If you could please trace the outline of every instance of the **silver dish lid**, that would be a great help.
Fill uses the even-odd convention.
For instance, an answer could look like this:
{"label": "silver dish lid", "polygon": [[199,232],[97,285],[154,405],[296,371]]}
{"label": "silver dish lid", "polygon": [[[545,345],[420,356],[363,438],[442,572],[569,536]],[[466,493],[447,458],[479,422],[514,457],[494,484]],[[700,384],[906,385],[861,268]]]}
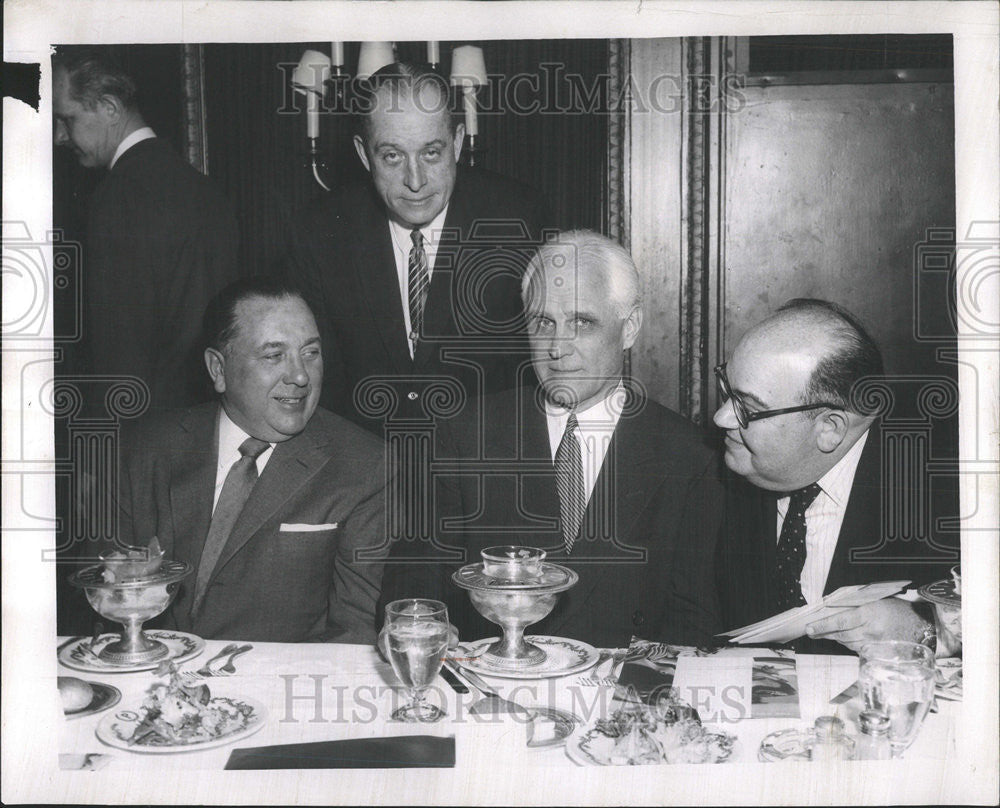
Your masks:
{"label": "silver dish lid", "polygon": [[483,562],[467,564],[451,575],[453,580],[462,589],[484,591],[502,591],[548,593],[561,592],[573,586],[578,580],[578,573],[560,565],[544,562],[540,566],[540,574],[527,578],[504,578],[485,573]]}

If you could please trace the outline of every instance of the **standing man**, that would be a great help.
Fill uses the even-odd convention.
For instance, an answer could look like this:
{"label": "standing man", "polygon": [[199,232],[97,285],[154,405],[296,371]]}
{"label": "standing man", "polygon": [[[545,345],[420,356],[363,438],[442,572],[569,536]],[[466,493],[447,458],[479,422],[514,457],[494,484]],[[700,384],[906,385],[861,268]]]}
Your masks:
{"label": "standing man", "polygon": [[462,564],[479,561],[481,550],[492,545],[526,545],[546,550],[550,559],[578,572],[579,582],[561,595],[553,613],[532,627],[532,632],[570,637],[605,647],[627,647],[633,633],[646,639],[696,645],[710,643],[719,626],[713,579],[713,559],[721,512],[721,489],[716,478],[716,457],[699,428],[653,401],[622,376],[624,351],[633,345],[643,323],[639,276],[628,253],[609,239],[589,231],[573,231],[541,247],[527,268],[522,287],[534,370],[540,387],[529,385],[472,402],[458,417],[440,424],[437,450],[435,543],[396,542],[387,565],[382,602],[403,597],[434,597],[448,602],[450,618],[465,640],[490,636],[497,628],[479,615],[449,575]]}
{"label": "standing man", "polygon": [[289,270],[306,292],[331,352],[321,403],[382,435],[384,423],[359,401],[357,386],[366,379],[382,378],[393,390],[395,418],[426,417],[422,401],[430,376],[454,378],[468,396],[514,386],[519,367],[527,358],[519,293],[521,274],[540,233],[540,206],[526,187],[487,172],[457,166],[465,129],[450,113],[448,85],[439,74],[418,66],[398,62],[382,68],[362,84],[358,133],[353,142],[371,181],[339,189],[309,215],[294,239]]}
{"label": "standing man", "polygon": [[[719,592],[727,628],[752,623],[796,606],[815,603],[842,586],[900,579],[923,583],[945,576],[956,560],[913,541],[894,541],[879,560],[866,560],[863,551],[877,547],[883,536],[881,514],[892,505],[893,490],[882,474],[882,442],[878,419],[852,397],[852,389],[861,379],[879,379],[884,372],[880,350],[860,323],[845,309],[822,300],[796,299],[782,306],[777,313],[747,332],[735,348],[729,361],[716,369],[722,403],[713,419],[725,432],[725,463],[740,479],[731,480],[727,505],[727,522],[719,549]],[[835,641],[857,652],[866,641],[891,638],[934,643],[934,625],[930,615],[899,598],[890,598],[811,624],[810,637]],[[947,490],[933,492],[937,516],[957,512],[957,500]],[[832,643],[815,643],[801,639],[796,650],[829,653],[840,647]],[[954,534],[934,539],[957,547],[958,537]]]}
{"label": "standing man", "polygon": [[196,569],[163,619],[168,625],[203,637],[279,642],[329,641],[367,643],[374,642],[374,613],[385,556],[377,550],[385,536],[384,491],[387,480],[381,442],[342,418],[317,407],[323,374],[321,339],[311,311],[296,291],[270,279],[250,279],[230,285],[211,303],[205,315],[205,363],[220,400],[195,407],[158,414],[137,423],[125,440],[120,492],[120,538],[125,544],[144,546],[156,535],[167,557],[190,563]]}
{"label": "standing man", "polygon": [[151,409],[190,405],[211,396],[202,374],[198,372],[200,314],[211,297],[237,275],[238,229],[229,203],[213,182],[187,164],[146,125],[135,103],[136,83],[114,63],[94,50],[63,46],[53,60],[54,143],[72,149],[83,167],[107,171],[91,200],[83,262],[83,367],[67,369],[73,375],[128,375],[140,378],[149,388]]}

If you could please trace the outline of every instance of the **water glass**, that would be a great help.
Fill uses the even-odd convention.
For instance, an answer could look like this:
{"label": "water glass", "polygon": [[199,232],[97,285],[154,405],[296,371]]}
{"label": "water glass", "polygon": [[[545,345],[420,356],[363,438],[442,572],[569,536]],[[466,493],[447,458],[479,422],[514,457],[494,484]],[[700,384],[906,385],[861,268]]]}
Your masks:
{"label": "water glass", "polygon": [[426,722],[439,720],[445,714],[441,709],[424,701],[424,694],[439,672],[448,647],[449,623],[446,606],[442,602],[426,599],[404,599],[389,603],[386,607],[386,617],[383,629],[386,639],[389,660],[395,673],[410,695],[410,702],[392,712],[392,719],[409,722]]}
{"label": "water glass", "polygon": [[935,685],[935,665],[933,652],[926,646],[916,643],[900,641],[871,642],[863,647],[860,657],[860,682],[866,709],[879,712],[889,717],[889,738],[894,758],[899,756],[912,744],[933,701]]}

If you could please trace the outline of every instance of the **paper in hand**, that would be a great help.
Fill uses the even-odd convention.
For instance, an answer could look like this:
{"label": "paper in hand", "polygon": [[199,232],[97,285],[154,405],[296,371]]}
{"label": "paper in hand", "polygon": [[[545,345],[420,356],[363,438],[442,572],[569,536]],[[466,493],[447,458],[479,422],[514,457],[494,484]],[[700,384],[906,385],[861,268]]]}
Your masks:
{"label": "paper in hand", "polygon": [[840,612],[890,597],[903,589],[911,581],[901,580],[842,587],[824,598],[821,602],[793,608],[765,620],[726,632],[719,635],[729,637],[731,642],[738,644],[756,644],[789,642],[805,635],[807,626],[814,621],[831,616]]}

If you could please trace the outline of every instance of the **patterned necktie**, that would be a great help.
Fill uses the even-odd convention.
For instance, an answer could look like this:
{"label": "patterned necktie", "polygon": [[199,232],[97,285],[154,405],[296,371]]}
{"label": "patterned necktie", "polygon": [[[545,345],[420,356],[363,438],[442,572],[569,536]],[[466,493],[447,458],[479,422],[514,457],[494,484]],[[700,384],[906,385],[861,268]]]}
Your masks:
{"label": "patterned necktie", "polygon": [[249,436],[239,447],[240,459],[233,464],[227,475],[214,511],[198,567],[192,611],[193,616],[199,611],[205,595],[209,578],[221,555],[224,547],[258,477],[256,460],[271,444]]}
{"label": "patterned necktie", "polygon": [[565,431],[556,453],[554,462],[560,505],[560,514],[567,556],[571,551],[582,522],[586,507],[582,468],[582,456],[580,444],[576,434],[578,423],[575,414],[570,414]]}
{"label": "patterned necktie", "polygon": [[426,300],[429,281],[427,256],[424,248],[423,237],[419,229],[414,229],[410,234],[413,245],[409,253],[408,266],[408,302],[411,328],[410,339],[415,345],[422,333],[424,307]]}
{"label": "patterned necktie", "polygon": [[779,613],[805,604],[800,581],[806,555],[806,525],[805,512],[822,489],[815,483],[791,493],[788,508],[782,526],[777,547],[777,607]]}

